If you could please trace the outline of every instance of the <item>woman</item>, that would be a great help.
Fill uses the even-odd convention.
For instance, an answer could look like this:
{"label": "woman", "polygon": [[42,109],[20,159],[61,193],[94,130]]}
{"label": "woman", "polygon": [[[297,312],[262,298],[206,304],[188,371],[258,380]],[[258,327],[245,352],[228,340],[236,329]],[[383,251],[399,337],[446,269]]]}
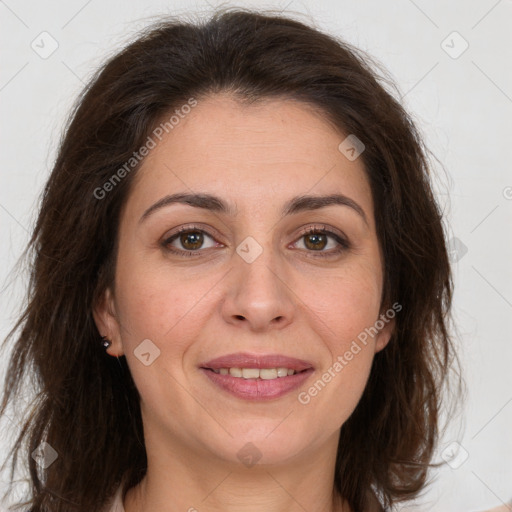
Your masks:
{"label": "woman", "polygon": [[33,511],[169,511],[173,510],[358,511],[384,510],[401,501],[414,498],[425,486],[439,432],[438,419],[442,392],[454,354],[447,326],[453,287],[440,212],[429,183],[429,167],[423,143],[409,116],[384,87],[362,51],[295,20],[242,10],[217,12],[207,23],[195,25],[170,19],[152,27],[105,65],[92,80],[74,109],[46,188],[30,246],[34,256],[29,302],[15,329],[20,328],[8,372],[2,410],[16,399],[26,374],[37,378],[35,407],[13,449],[13,458],[25,446],[32,487],[27,503]]}

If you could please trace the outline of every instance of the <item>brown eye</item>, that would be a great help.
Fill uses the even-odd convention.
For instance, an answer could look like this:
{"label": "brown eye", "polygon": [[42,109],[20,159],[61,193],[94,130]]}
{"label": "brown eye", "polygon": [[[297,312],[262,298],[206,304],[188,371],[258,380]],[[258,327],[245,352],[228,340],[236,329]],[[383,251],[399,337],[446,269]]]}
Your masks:
{"label": "brown eye", "polygon": [[308,234],[304,236],[305,241],[305,245],[310,249],[316,250],[320,250],[324,249],[327,244],[328,237],[324,234],[316,233],[311,233],[313,234]]}
{"label": "brown eye", "polygon": [[[326,257],[339,255],[342,252],[350,248],[350,245],[347,239],[342,236],[341,233],[334,232],[325,226],[321,228],[317,227],[311,227],[301,233],[301,237],[298,241],[303,241],[304,247],[307,253],[313,253],[313,256]],[[329,243],[332,239],[333,243]],[[327,248],[331,250],[323,250]]]}
{"label": "brown eye", "polygon": [[[167,250],[175,254],[187,256],[197,255],[201,254],[201,250],[214,247],[216,243],[212,236],[201,229],[188,226],[180,229],[177,233],[173,234],[162,242],[162,246]],[[204,246],[208,238],[213,242],[208,246]]]}
{"label": "brown eye", "polygon": [[179,237],[180,242],[185,249],[190,250],[195,250],[200,248],[203,243],[204,237],[202,233],[198,231],[192,232],[185,232],[180,234]]}

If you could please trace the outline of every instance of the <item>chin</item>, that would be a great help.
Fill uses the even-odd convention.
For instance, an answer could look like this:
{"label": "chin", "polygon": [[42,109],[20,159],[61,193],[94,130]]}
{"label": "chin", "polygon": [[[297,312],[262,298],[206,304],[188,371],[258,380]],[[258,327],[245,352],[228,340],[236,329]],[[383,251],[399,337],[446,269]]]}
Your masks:
{"label": "chin", "polygon": [[[211,450],[217,451],[218,455],[225,460],[250,467],[255,464],[262,465],[276,465],[286,463],[298,456],[310,445],[310,439],[302,439],[297,436],[297,429],[288,429],[277,427],[280,421],[265,422],[265,428],[255,426],[242,432],[228,430],[233,437],[224,436],[220,442],[221,446],[210,445]],[[214,441],[209,437],[210,444]],[[268,423],[272,424],[270,429]]]}

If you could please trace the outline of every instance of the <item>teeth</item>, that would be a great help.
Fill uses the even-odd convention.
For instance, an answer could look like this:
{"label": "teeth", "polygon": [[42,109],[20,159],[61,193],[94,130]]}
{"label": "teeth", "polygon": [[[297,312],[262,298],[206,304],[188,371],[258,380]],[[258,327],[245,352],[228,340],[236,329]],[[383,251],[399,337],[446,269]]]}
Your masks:
{"label": "teeth", "polygon": [[229,371],[230,375],[234,377],[243,377],[243,370],[240,368],[230,368]]}
{"label": "teeth", "polygon": [[250,368],[223,368],[212,370],[216,373],[224,375],[230,375],[234,377],[248,379],[255,379],[259,378],[265,380],[270,380],[283,377],[290,376],[296,373],[295,370],[282,367],[277,368],[268,368],[264,369]]}

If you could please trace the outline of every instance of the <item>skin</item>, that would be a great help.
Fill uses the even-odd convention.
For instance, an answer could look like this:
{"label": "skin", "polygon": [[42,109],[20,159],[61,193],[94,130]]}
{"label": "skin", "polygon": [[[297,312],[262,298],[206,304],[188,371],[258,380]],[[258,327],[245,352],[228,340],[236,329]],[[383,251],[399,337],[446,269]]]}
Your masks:
{"label": "skin", "polygon": [[[382,257],[377,238],[371,192],[361,157],[350,162],[337,148],[346,137],[308,106],[291,100],[269,100],[245,107],[226,94],[203,99],[145,158],[121,216],[114,290],[108,288],[94,313],[99,332],[113,341],[108,353],[114,356],[125,355],[140,395],[149,470],[140,484],[128,491],[124,501],[126,512],[203,511],[327,512],[351,509],[333,491],[335,459],[340,428],[356,407],[367,382],[374,354],[387,345],[395,322],[390,321],[306,406],[298,402],[298,393],[311,387],[351,345],[360,333],[379,319],[383,280]],[[282,354],[309,361],[316,370],[301,388],[273,401],[251,402],[232,396],[212,385],[198,366],[201,362],[238,351]],[[239,213],[234,217],[181,204],[168,205],[138,222],[145,210],[166,195],[179,192],[208,192],[236,205]],[[352,207],[333,205],[280,218],[283,203],[300,194],[324,195],[340,192],[361,205],[368,223]],[[160,245],[178,228],[196,222],[209,233],[191,258],[171,253]],[[326,227],[343,232],[351,246],[336,255],[332,253],[339,245],[332,236],[319,244],[299,230],[310,227]],[[149,339],[160,349],[160,356],[147,367],[133,353],[143,339]],[[249,264],[235,250],[248,235],[255,239],[264,252]],[[257,465],[246,467],[236,455],[249,441],[262,453]],[[179,237],[169,244],[177,250],[191,250],[192,242],[184,246]],[[318,252],[333,254],[322,259]]]}

